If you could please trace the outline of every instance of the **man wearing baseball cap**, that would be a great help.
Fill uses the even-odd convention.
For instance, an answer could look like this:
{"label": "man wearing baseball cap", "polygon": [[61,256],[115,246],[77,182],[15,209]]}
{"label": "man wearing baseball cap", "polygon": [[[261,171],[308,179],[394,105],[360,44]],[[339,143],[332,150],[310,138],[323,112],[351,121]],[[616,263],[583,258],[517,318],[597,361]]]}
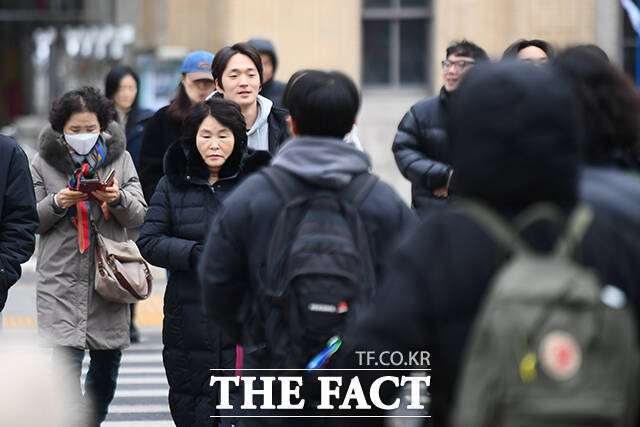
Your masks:
{"label": "man wearing baseball cap", "polygon": [[181,81],[185,89],[187,95],[192,104],[202,101],[212,92],[214,80],[211,71],[211,65],[214,56],[210,53],[205,51],[197,51],[191,53],[184,59],[181,70]]}
{"label": "man wearing baseball cap", "polygon": [[147,125],[140,150],[139,175],[145,197],[149,201],[159,180],[163,175],[163,157],[169,146],[181,136],[182,128],[182,123],[192,105],[202,101],[212,92],[215,86],[211,70],[211,65],[214,55],[206,51],[196,51],[187,55],[182,63],[180,81],[175,96],[168,105],[157,111],[149,121]]}

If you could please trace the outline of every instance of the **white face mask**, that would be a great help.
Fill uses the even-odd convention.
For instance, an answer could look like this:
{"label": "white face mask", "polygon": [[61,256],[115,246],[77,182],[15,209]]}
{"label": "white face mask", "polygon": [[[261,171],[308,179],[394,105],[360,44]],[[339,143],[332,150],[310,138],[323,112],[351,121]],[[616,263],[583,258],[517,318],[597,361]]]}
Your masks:
{"label": "white face mask", "polygon": [[65,139],[68,144],[80,155],[84,155],[88,154],[95,145],[99,136],[99,133],[86,133],[82,134],[64,134]]}

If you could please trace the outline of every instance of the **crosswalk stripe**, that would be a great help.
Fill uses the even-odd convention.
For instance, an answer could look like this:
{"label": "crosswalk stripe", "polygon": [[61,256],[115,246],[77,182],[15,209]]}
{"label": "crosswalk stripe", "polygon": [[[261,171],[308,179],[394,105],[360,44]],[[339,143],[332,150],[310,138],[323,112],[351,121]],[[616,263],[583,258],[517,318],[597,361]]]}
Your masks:
{"label": "crosswalk stripe", "polygon": [[145,342],[141,343],[135,344],[131,346],[124,350],[124,353],[128,352],[137,351],[159,351],[161,352],[163,348],[163,344],[153,343],[146,343]]}
{"label": "crosswalk stripe", "polygon": [[116,414],[141,413],[169,413],[168,405],[152,404],[129,405],[117,404],[113,404],[109,406],[109,413]]}
{"label": "crosswalk stripe", "polygon": [[101,424],[102,427],[175,427],[175,424],[171,421],[106,421]]}
{"label": "crosswalk stripe", "polygon": [[153,389],[131,390],[124,390],[116,389],[115,398],[143,397],[168,397],[168,389]]}
{"label": "crosswalk stripe", "polygon": [[[121,365],[129,363],[154,363],[158,362],[162,363],[162,354],[130,354],[124,353],[121,360]],[[83,365],[88,365],[90,361],[90,357],[85,357],[83,360]]]}
{"label": "crosswalk stripe", "polygon": [[129,422],[115,421],[110,422],[106,421],[101,424],[102,427],[175,427],[175,424],[171,421],[127,421]]}
{"label": "crosswalk stripe", "polygon": [[[165,372],[164,367],[160,366],[156,367],[139,367],[121,366],[119,370],[119,375],[138,374],[164,374]],[[83,367],[82,371],[82,375],[86,375],[88,368]]]}
{"label": "crosswalk stripe", "polygon": [[167,385],[167,381],[166,376],[162,375],[163,376],[136,376],[118,377],[117,383],[120,385],[141,384],[160,384]]}

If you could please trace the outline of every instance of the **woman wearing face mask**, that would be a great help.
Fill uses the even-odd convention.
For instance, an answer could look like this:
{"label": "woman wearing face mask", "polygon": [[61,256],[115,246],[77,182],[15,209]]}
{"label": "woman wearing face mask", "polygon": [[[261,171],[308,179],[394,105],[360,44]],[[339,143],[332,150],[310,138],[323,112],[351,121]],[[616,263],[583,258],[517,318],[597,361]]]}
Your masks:
{"label": "woman wearing face mask", "polygon": [[222,201],[244,176],[269,162],[270,156],[265,152],[248,152],[247,146],[246,124],[239,105],[216,97],[193,106],[185,121],[183,138],[168,149],[165,158],[165,176],[161,179],[153,196],[137,243],[144,258],[155,265],[167,268],[170,272],[164,299],[163,358],[169,385],[169,403],[174,422],[179,427],[212,426],[211,415],[217,415],[218,396],[209,384],[213,369],[234,368],[236,347],[203,313],[200,287],[196,269],[211,222],[220,208]]}
{"label": "woman wearing face mask", "polygon": [[166,106],[157,111],[149,121],[141,144],[139,169],[141,183],[146,200],[149,201],[159,180],[163,174],[163,159],[168,147],[180,137],[182,129],[182,124],[191,106],[204,100],[214,89],[213,77],[211,73],[211,64],[214,56],[210,53],[205,51],[199,51],[188,54],[182,64],[180,80],[175,98]]}
{"label": "woman wearing face mask", "polygon": [[[95,236],[90,224],[94,223],[99,232],[110,239],[121,241],[127,240],[126,229],[138,226],[143,222],[146,206],[135,168],[130,155],[125,149],[125,137],[122,128],[112,120],[112,103],[93,88],[85,87],[65,94],[53,103],[49,118],[51,126],[46,128],[39,137],[39,151],[32,161],[31,166],[40,224],[36,232],[40,234],[37,265],[37,308],[39,333],[54,347],[53,356],[69,370],[68,377],[77,380],[77,401],[91,418],[91,422],[85,425],[99,425],[104,419],[114,394],[121,356],[121,349],[129,345],[130,305],[105,301],[94,289],[95,266],[94,253]],[[113,169],[115,173],[112,184],[103,191],[93,191],[91,201],[87,193],[71,190],[78,180],[97,177],[103,179]],[[79,384],[83,357],[89,349],[90,363],[85,382],[84,405]]]}

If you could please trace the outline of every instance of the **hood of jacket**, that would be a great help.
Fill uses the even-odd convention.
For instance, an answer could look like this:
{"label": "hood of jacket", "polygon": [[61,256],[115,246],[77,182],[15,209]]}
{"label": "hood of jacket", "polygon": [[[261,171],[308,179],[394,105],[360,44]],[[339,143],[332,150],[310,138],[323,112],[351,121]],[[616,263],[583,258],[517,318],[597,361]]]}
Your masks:
{"label": "hood of jacket", "polygon": [[259,53],[263,53],[267,54],[271,57],[273,65],[273,74],[275,75],[277,69],[278,63],[278,59],[276,53],[275,48],[273,44],[270,40],[260,38],[256,38],[248,41],[248,43],[252,45]]}
{"label": "hood of jacket", "polygon": [[[205,163],[194,144],[181,139],[170,146],[163,159],[165,174],[170,183],[178,188],[184,188],[191,184],[208,185],[209,172]],[[272,155],[265,151],[255,151],[246,147],[234,146],[234,150],[221,169],[219,179],[221,181],[234,179],[238,177],[255,171],[261,167],[268,165]]]}
{"label": "hood of jacket", "polygon": [[499,210],[519,210],[536,201],[550,201],[568,209],[576,203],[579,156],[579,125],[570,86],[549,67],[536,67],[529,64],[512,62],[476,66],[466,75],[454,96],[450,97],[447,126],[453,170],[452,184],[459,195],[483,200]]}
{"label": "hood of jacket", "polygon": [[[71,160],[67,151],[60,142],[61,134],[57,132],[49,125],[39,134],[38,141],[39,153],[42,158],[56,169],[66,174],[72,174],[76,168]],[[107,153],[103,166],[106,166],[112,163],[122,155],[126,148],[126,139],[124,131],[121,125],[113,120],[104,131],[100,132],[107,149]]]}
{"label": "hood of jacket", "polygon": [[272,161],[272,165],[281,168],[314,185],[333,190],[337,190],[345,187],[355,175],[361,174],[369,171],[371,164],[369,156],[352,145],[336,138],[313,136],[301,136],[290,140],[283,145]]}
{"label": "hood of jacket", "polygon": [[260,95],[257,96],[258,109],[258,116],[252,127],[247,133],[249,147],[258,150],[263,150],[267,151],[269,147],[268,138],[268,118],[273,106],[273,102],[267,98]]}

